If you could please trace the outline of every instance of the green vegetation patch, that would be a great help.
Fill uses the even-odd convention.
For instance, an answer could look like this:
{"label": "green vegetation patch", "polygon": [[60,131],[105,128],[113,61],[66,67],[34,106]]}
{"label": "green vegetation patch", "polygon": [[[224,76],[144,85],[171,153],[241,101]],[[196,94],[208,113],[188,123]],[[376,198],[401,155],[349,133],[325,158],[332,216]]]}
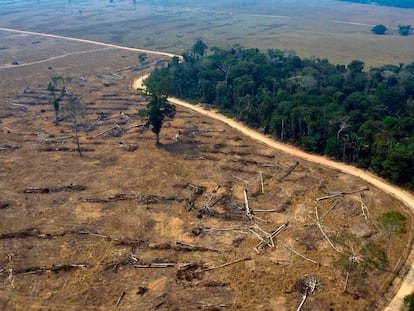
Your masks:
{"label": "green vegetation patch", "polygon": [[149,90],[156,90],[172,96],[206,103],[244,122],[248,125],[285,142],[293,143],[308,151],[327,155],[336,159],[374,170],[378,174],[396,183],[414,189],[414,63],[404,66],[386,65],[366,71],[364,62],[357,60],[352,61],[348,66],[331,64],[327,59],[302,59],[293,53],[273,49],[263,52],[255,48],[244,48],[237,44],[230,48],[213,47],[208,50],[202,42],[198,41],[191,50],[183,54],[184,61],[180,63],[176,57],[164,68],[155,70],[146,83]]}

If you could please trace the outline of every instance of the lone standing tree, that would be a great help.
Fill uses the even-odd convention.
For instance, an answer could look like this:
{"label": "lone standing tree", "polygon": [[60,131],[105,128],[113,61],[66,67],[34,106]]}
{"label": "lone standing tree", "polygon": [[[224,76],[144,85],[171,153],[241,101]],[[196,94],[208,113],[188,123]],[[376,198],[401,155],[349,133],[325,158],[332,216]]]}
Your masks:
{"label": "lone standing tree", "polygon": [[151,126],[151,131],[155,134],[156,138],[156,146],[160,146],[159,136],[164,120],[167,117],[173,119],[176,113],[176,107],[168,102],[167,95],[163,94],[158,94],[145,92],[143,94],[149,101],[145,109],[139,111],[138,114],[142,117],[148,117],[147,121],[145,125],[147,127]]}
{"label": "lone standing tree", "polygon": [[375,26],[370,30],[375,34],[382,35],[386,33],[387,29],[387,27],[381,24]]}
{"label": "lone standing tree", "polygon": [[61,80],[63,83],[64,79],[60,76],[53,76],[47,87],[47,89],[50,93],[50,95],[54,98],[51,100],[49,100],[49,103],[53,104],[54,108],[55,116],[55,125],[58,126],[59,124],[59,115],[60,103],[65,95],[66,93],[66,89],[64,85],[60,90],[59,95],[56,94],[57,91],[59,91],[57,85]]}
{"label": "lone standing tree", "polygon": [[412,29],[411,25],[399,25],[399,34],[402,36],[407,36],[412,32],[413,28]]}

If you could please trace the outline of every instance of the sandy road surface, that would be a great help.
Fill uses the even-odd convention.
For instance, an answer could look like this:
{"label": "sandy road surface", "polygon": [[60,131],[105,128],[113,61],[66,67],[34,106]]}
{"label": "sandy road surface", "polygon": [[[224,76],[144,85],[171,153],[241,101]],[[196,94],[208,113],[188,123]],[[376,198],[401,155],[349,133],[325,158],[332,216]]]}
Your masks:
{"label": "sandy road surface", "polygon": [[[178,55],[165,52],[156,51],[141,49],[122,46],[106,43],[90,40],[77,38],[67,37],[57,35],[40,33],[28,31],[19,30],[6,28],[1,28],[0,26],[0,31],[4,31],[17,33],[21,34],[30,35],[40,36],[52,38],[72,41],[90,44],[108,47],[130,51],[142,53],[149,53],[153,54],[166,56],[170,57],[174,57]],[[181,56],[177,56],[179,57],[181,58]]]}
{"label": "sandy road surface", "polygon": [[[196,106],[175,98],[168,98],[173,103],[188,108],[207,116],[221,121],[238,130],[248,136],[273,148],[277,149],[308,161],[316,163],[359,177],[372,185],[393,196],[402,202],[414,212],[414,196],[408,192],[386,182],[380,178],[366,171],[356,168],[352,166],[330,160],[325,157],[306,153],[292,146],[280,143],[247,127],[242,124],[213,111],[206,110],[200,106]],[[0,31],[6,31],[30,35],[35,35],[98,45],[136,52],[149,53],[171,57],[178,56],[168,53],[155,51],[126,47],[89,40],[33,32],[4,28],[0,28]],[[403,298],[414,291],[414,261],[409,271],[396,295],[390,303],[385,309],[385,311],[401,311],[403,304]],[[133,87],[137,88],[142,86],[143,77],[134,81]],[[410,254],[410,258],[413,258],[413,254]]]}

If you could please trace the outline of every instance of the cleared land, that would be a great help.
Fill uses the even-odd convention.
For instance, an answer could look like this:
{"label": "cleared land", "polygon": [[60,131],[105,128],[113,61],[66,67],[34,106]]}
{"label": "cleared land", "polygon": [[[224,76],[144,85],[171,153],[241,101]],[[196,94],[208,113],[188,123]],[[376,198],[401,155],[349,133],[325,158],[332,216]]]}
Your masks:
{"label": "cleared land", "polygon": [[[210,46],[231,46],[236,43],[248,47],[257,47],[264,50],[272,48],[295,52],[302,57],[328,58],[332,63],[348,64],[355,59],[363,60],[368,67],[388,64],[411,63],[414,59],[414,36],[402,37],[398,35],[398,25],[414,25],[414,10],[362,5],[330,0],[297,2],[283,1],[235,1],[231,7],[222,2],[196,2],[196,5],[179,7],[148,5],[142,2],[117,1],[111,4],[100,1],[89,1],[85,3],[69,5],[51,1],[40,2],[31,10],[27,10],[26,3],[17,3],[7,6],[14,14],[1,15],[1,27],[4,27],[50,33],[142,48],[179,53],[189,49],[196,40],[201,38]],[[370,30],[375,24],[384,24],[390,29],[386,36],[374,36]],[[244,7],[241,3],[248,3]]]}
{"label": "cleared land", "polygon": [[[21,54],[20,63],[39,62],[31,65],[0,69],[2,96],[1,115],[1,176],[2,202],[0,226],[2,235],[0,267],[2,275],[0,302],[3,309],[29,308],[80,309],[113,309],[117,303],[121,309],[166,310],[220,309],[239,310],[291,310],[300,304],[302,286],[309,276],[316,276],[322,286],[310,296],[303,309],[314,310],[363,310],[366,306],[383,307],[387,299],[378,294],[392,288],[389,282],[407,254],[410,235],[394,236],[388,251],[390,265],[386,270],[363,279],[350,278],[347,292],[342,292],[346,276],[336,263],[348,250],[358,253],[367,241],[383,244],[387,236],[375,220],[383,211],[398,210],[408,217],[408,227],[412,227],[411,216],[398,201],[371,186],[366,190],[325,200],[314,201],[332,191],[350,192],[365,189],[367,183],[360,179],[295,158],[246,138],[226,125],[180,107],[176,120],[166,124],[162,132],[163,148],[155,148],[152,134],[141,130],[136,111],[145,104],[130,90],[131,82],[142,73],[135,71],[136,53],[104,50],[92,55],[80,52],[93,48],[83,44],[71,55],[45,63],[36,51],[49,44],[57,50],[46,58],[62,55],[62,40],[11,35],[2,33],[2,39],[11,51],[16,45],[32,47],[26,56]],[[46,87],[52,74],[74,77],[67,86],[69,91],[81,97],[81,145],[84,157],[77,155],[68,101],[62,104],[62,125],[53,127],[53,110]],[[258,244],[277,228],[284,228],[274,240],[274,247]],[[334,249],[317,227],[316,205],[324,230],[339,252]],[[248,189],[251,216],[245,206],[243,189]],[[369,209],[368,221],[364,218],[361,200]],[[148,59],[148,70],[158,59]],[[263,177],[264,195],[260,183],[260,171]],[[298,256],[293,250],[306,256],[310,261]],[[182,133],[176,142],[177,130]]]}

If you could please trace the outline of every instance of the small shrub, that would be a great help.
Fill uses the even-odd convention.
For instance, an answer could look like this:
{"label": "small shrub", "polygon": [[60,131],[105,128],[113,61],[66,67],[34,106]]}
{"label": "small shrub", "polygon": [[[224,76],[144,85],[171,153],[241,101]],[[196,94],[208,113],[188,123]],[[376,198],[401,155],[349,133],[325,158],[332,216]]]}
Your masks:
{"label": "small shrub", "polygon": [[411,294],[404,297],[404,302],[406,306],[406,309],[403,309],[409,311],[414,311],[414,293],[411,293]]}

